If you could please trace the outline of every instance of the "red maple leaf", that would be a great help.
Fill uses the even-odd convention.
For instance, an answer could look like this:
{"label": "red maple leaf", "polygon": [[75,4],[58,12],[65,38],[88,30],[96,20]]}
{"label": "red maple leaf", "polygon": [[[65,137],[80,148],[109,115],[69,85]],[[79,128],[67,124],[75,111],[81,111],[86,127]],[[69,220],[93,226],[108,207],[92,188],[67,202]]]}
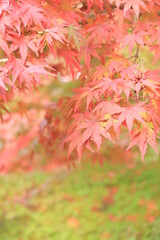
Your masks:
{"label": "red maple leaf", "polygon": [[102,17],[98,17],[91,25],[87,26],[86,33],[90,33],[90,35],[88,39],[90,40],[88,41],[94,41],[96,37],[99,44],[102,44],[103,39],[104,41],[108,41],[111,39],[109,39],[111,35],[111,33],[112,29],[113,31],[112,26],[108,21],[106,24],[106,17],[104,16],[100,16]]}
{"label": "red maple leaf", "polygon": [[10,49],[12,52],[18,49],[20,53],[22,60],[22,61],[24,64],[28,55],[28,48],[29,48],[35,53],[36,53],[37,56],[38,54],[38,50],[34,42],[34,39],[32,39],[32,36],[24,36],[22,35],[20,36],[16,34],[15,34],[11,36],[8,35],[7,39],[12,42]]}
{"label": "red maple leaf", "polygon": [[91,59],[91,56],[93,56],[99,59],[100,59],[96,50],[96,49],[100,46],[92,42],[84,42],[84,43],[81,48],[80,50],[83,56],[84,56],[84,60],[88,68],[89,68]]}
{"label": "red maple leaf", "polygon": [[88,11],[89,11],[91,7],[95,4],[96,5],[102,10],[103,10],[103,0],[87,0]]}

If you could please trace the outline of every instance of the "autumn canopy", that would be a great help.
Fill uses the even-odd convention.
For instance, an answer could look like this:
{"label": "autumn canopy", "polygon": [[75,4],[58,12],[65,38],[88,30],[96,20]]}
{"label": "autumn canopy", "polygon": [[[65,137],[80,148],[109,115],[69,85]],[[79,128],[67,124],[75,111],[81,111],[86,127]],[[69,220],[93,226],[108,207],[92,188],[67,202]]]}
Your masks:
{"label": "autumn canopy", "polygon": [[[21,164],[26,159],[34,159],[34,155],[43,148],[43,154],[50,154],[49,160],[55,159],[57,148],[62,154],[61,158],[68,160],[77,158],[81,159],[85,148],[92,152],[99,151],[104,140],[115,143],[120,139],[122,131],[128,139],[127,150],[137,145],[140,149],[142,161],[149,144],[157,153],[157,141],[159,137],[160,115],[160,69],[158,64],[160,57],[160,0],[40,0],[25,1],[21,0],[0,0],[0,102],[2,123],[0,128],[2,133],[0,159],[0,166],[1,172],[8,171],[15,162],[11,157],[18,156],[16,163],[22,158]],[[59,95],[55,90],[58,81],[61,85],[70,84],[70,94]],[[15,125],[17,130],[12,130]],[[38,163],[33,161],[35,165]]]}

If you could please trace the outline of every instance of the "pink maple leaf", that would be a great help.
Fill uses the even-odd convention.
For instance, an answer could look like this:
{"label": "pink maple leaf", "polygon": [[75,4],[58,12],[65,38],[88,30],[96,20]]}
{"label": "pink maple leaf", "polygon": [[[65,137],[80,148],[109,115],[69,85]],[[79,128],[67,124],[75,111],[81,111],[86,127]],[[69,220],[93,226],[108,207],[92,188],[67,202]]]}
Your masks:
{"label": "pink maple leaf", "polygon": [[144,123],[144,122],[140,114],[142,112],[146,112],[146,110],[142,107],[144,104],[145,103],[140,103],[133,107],[123,107],[122,109],[122,113],[120,114],[118,119],[115,125],[115,129],[118,129],[123,122],[125,121],[127,125],[130,135],[131,134],[132,126],[133,128],[133,123],[134,119],[138,120],[139,122]]}
{"label": "pink maple leaf", "polygon": [[9,0],[0,0],[0,15],[1,15],[3,11],[7,9],[9,5]]}
{"label": "pink maple leaf", "polygon": [[142,46],[144,45],[143,40],[143,33],[142,32],[138,33],[139,34],[135,33],[129,34],[124,37],[124,39],[122,47],[127,46],[125,45],[129,45],[129,51],[130,55],[133,48],[135,43],[136,43]]}
{"label": "pink maple leaf", "polygon": [[125,3],[124,8],[124,15],[126,15],[127,11],[132,7],[135,13],[137,18],[139,17],[139,9],[140,7],[146,10],[147,12],[148,10],[146,6],[142,0],[123,0],[124,5]]}

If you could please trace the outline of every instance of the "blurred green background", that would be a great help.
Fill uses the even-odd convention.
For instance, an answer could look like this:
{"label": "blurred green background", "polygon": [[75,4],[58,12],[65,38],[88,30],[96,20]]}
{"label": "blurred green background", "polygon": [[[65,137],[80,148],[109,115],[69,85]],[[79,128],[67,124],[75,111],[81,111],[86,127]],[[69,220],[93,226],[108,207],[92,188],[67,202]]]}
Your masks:
{"label": "blurred green background", "polygon": [[98,163],[93,164],[88,161],[84,161],[74,169],[66,169],[62,168],[51,173],[40,172],[5,175],[0,177],[0,240],[79,240],[83,239],[88,240],[101,240],[105,239],[116,240],[160,240],[160,162],[151,150],[149,151],[144,164],[139,161],[133,162],[128,162],[120,161],[117,157],[117,161],[105,161],[101,167]]}

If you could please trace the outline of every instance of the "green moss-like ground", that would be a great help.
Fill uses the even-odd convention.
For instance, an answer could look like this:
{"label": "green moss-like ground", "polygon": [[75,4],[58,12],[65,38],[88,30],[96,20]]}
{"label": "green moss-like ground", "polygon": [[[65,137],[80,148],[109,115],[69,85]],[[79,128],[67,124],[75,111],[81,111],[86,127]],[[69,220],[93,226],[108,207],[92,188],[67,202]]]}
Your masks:
{"label": "green moss-like ground", "polygon": [[88,163],[84,163],[77,168],[71,171],[65,178],[56,180],[53,174],[49,174],[38,172],[27,174],[20,174],[0,177],[0,240],[97,240],[101,240],[105,239],[114,240],[160,240],[160,161],[155,161],[146,164],[138,163],[135,168],[129,169],[124,165],[112,165],[106,162],[102,168],[97,164],[93,166]]}

